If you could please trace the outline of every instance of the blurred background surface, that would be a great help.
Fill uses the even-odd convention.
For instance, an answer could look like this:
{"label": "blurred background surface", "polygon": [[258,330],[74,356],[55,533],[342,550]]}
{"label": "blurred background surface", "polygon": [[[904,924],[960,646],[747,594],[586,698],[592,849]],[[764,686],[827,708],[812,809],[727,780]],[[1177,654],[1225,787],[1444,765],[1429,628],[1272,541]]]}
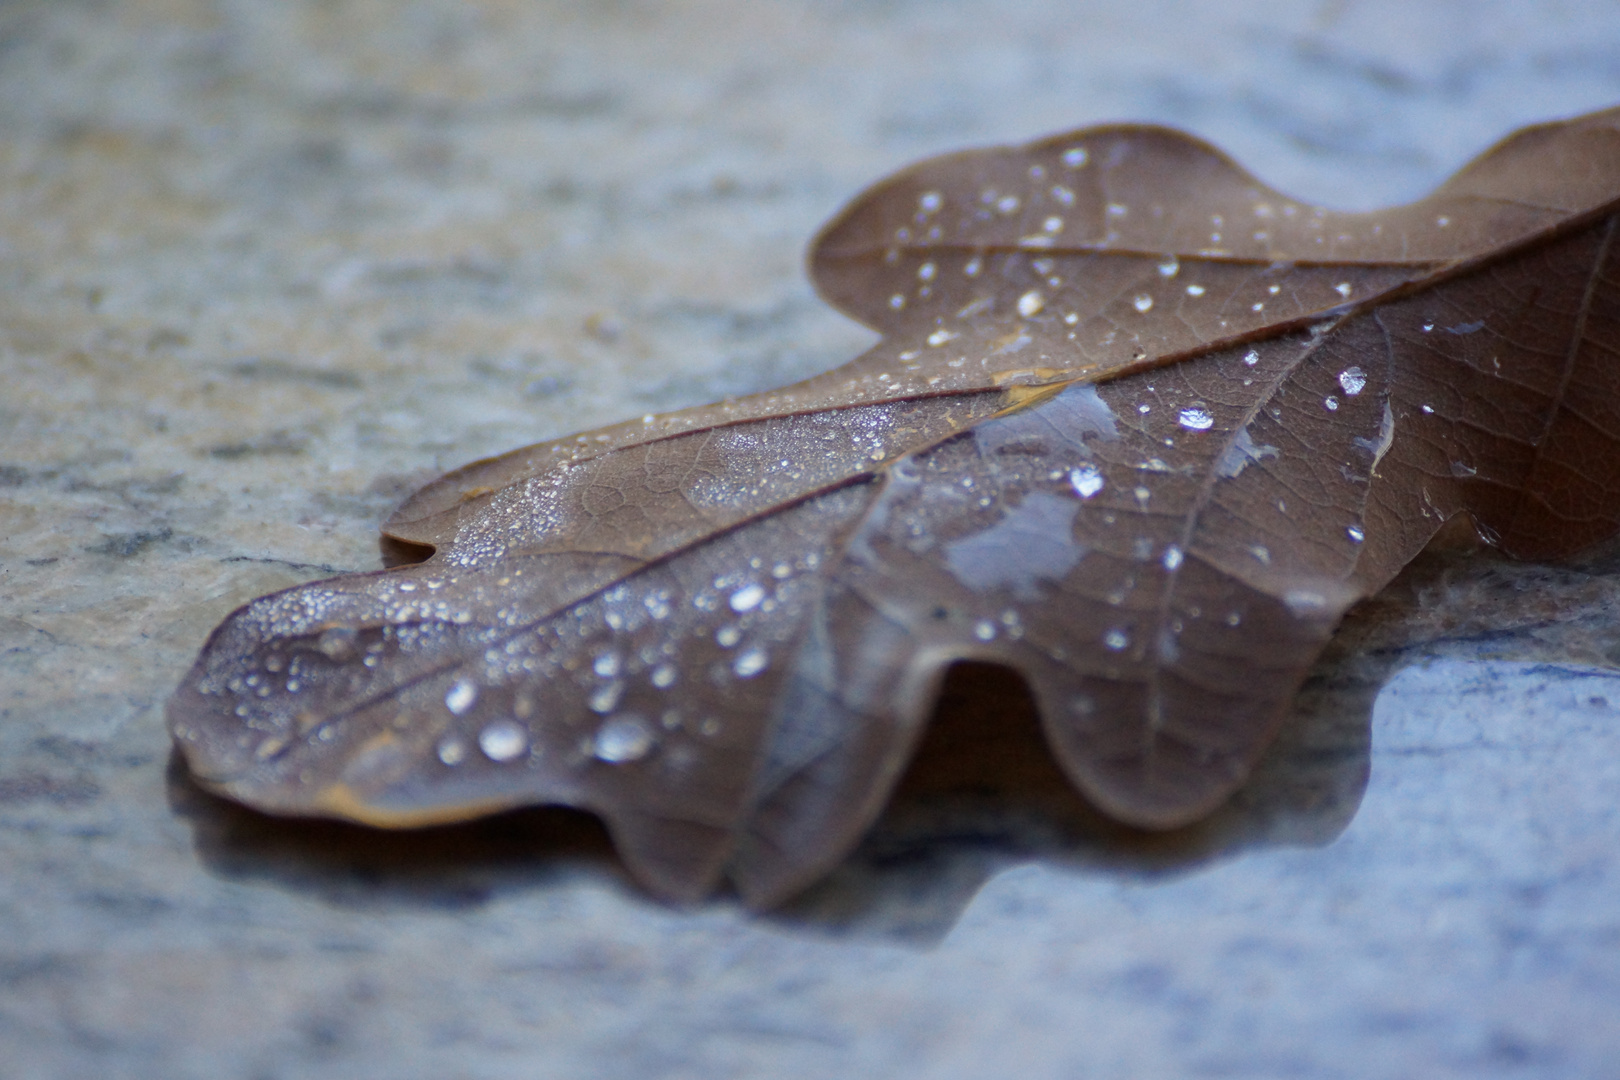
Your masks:
{"label": "blurred background surface", "polygon": [[161,706],[217,620],[255,595],[332,572],[377,566],[376,525],[413,486],[467,460],[573,430],[776,385],[837,365],[873,339],[813,297],[800,268],[812,232],[859,189],[920,156],[1106,121],[1143,119],[1191,129],[1291,195],[1361,209],[1417,197],[1511,128],[1620,102],[1620,6],[1604,2],[1017,0],[454,2],[450,0],[3,0],[0,4],[0,1074],[9,1077],[683,1077],[1607,1076],[1620,1047],[1620,560],[1545,569],[1437,553],[1353,616],[1305,690],[1290,728],[1251,786],[1210,823],[1167,838],[1131,837],[1093,818],[1045,769],[1018,684],[981,670],[951,682],[937,736],[869,844],[790,911],[760,919],[723,898],[688,911],[657,906],[628,885],[590,821],[544,813],[418,836],[274,823],[202,796],[170,762]]}

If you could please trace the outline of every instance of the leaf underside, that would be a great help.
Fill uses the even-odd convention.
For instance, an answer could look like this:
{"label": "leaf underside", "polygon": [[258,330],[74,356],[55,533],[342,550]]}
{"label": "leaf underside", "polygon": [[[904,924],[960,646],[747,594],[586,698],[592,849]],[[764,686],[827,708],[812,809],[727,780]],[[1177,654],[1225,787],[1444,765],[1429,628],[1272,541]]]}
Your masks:
{"label": "leaf underside", "polygon": [[1205,815],[1242,784],[1345,609],[1385,585],[1448,519],[1466,513],[1486,540],[1524,559],[1567,556],[1620,530],[1620,109],[1516,133],[1418,204],[1365,214],[1326,212],[1269,190],[1206,144],[1169,130],[1130,125],[1081,131],[1018,148],[963,152],[910,167],[861,196],[815,242],[810,268],[824,297],[885,335],[866,355],[797,386],[524,448],[450,473],[413,496],[384,527],[390,540],[434,552],[425,562],[313,583],[255,600],[220,625],[168,706],[171,731],[196,777],[215,790],[273,814],[333,816],[393,828],[459,820],[523,804],[572,804],[603,816],[628,867],[658,895],[696,898],[728,876],[751,904],[774,905],[837,864],[878,814],[920,736],[947,666],[965,658],[1008,665],[1031,686],[1052,750],[1075,786],[1107,813],[1140,827],[1171,828]]}

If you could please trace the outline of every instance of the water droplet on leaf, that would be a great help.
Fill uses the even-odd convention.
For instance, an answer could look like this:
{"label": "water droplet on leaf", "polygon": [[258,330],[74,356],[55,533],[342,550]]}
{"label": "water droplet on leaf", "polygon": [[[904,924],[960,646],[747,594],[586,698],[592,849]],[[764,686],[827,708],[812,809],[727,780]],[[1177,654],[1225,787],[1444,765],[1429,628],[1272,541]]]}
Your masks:
{"label": "water droplet on leaf", "polygon": [[757,583],[751,583],[732,594],[728,603],[733,611],[740,613],[747,612],[758,606],[765,596],[765,589]]}
{"label": "water droplet on leaf", "polygon": [[525,753],[528,747],[528,734],[524,728],[511,720],[497,720],[486,726],[480,733],[478,739],[480,750],[493,761],[500,762],[510,761]]}
{"label": "water droplet on leaf", "polygon": [[466,745],[459,738],[447,737],[439,742],[437,749],[437,755],[441,762],[448,766],[454,766],[466,758]]}
{"label": "water droplet on leaf", "polygon": [[622,682],[616,681],[603,685],[592,693],[587,702],[589,708],[599,714],[606,714],[612,711],[617,705],[622,694],[624,686]]}
{"label": "water droplet on leaf", "polygon": [[597,732],[592,743],[594,756],[603,761],[614,764],[632,762],[643,758],[652,750],[658,736],[646,721],[636,715],[615,716],[605,722]]}
{"label": "water droplet on leaf", "polygon": [[1202,431],[1210,429],[1214,422],[1214,417],[1208,409],[1201,406],[1193,406],[1181,410],[1179,416],[1179,422],[1182,427],[1192,430]]}
{"label": "water droplet on leaf", "polygon": [[467,679],[459,679],[452,686],[445,696],[445,706],[453,715],[465,715],[475,704],[479,695],[479,688],[477,684]]}
{"label": "water droplet on leaf", "polygon": [[1070,483],[1075,492],[1083,499],[1088,499],[1094,496],[1103,489],[1105,481],[1099,470],[1094,465],[1084,465],[1070,471],[1069,476]]}

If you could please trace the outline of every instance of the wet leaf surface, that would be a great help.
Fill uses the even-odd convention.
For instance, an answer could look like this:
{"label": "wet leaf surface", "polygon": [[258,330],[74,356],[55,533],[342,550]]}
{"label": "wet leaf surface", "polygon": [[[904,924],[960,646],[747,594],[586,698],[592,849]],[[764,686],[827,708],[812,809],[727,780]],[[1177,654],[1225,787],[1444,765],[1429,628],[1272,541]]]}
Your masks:
{"label": "wet leaf surface", "polygon": [[1018,148],[952,154],[905,170],[860,197],[816,241],[811,269],[822,295],[885,335],[867,355],[797,386],[545,443],[459,469],[416,493],[384,527],[399,566],[315,583],[256,600],[219,627],[169,706],[171,730],[195,777],[212,789],[265,811],[398,827],[448,823],[525,805],[566,804],[601,815],[630,871],[661,896],[699,897],[728,876],[754,905],[778,904],[837,865],[878,815],[919,741],[949,667],[963,660],[1001,665],[1023,678],[1062,773],[1100,812],[1129,825],[1163,830],[1202,818],[1243,785],[1345,610],[1379,590],[1451,520],[1517,558],[1563,558],[1616,534],[1620,513],[1620,110],[1516,133],[1420,203],[1361,215],[1323,211],[1267,189],[1207,145],[1158,127],[1093,128]]}

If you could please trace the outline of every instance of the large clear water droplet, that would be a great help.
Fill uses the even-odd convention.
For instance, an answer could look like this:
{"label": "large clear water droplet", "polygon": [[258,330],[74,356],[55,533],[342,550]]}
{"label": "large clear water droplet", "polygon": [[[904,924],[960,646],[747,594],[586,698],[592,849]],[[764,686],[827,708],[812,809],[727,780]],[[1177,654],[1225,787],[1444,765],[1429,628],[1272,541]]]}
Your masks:
{"label": "large clear water droplet", "polygon": [[755,647],[747,650],[740,654],[734,663],[733,668],[736,675],[743,678],[751,677],[765,670],[768,664],[768,655],[763,649]]}
{"label": "large clear water droplet", "polygon": [[479,695],[479,689],[477,684],[467,679],[458,679],[446,694],[445,701],[446,708],[454,715],[464,715],[475,705]]}
{"label": "large clear water droplet", "polygon": [[646,756],[656,743],[656,733],[643,718],[633,715],[615,716],[603,724],[593,739],[593,752],[598,759],[611,763],[624,763],[638,760]]}
{"label": "large clear water droplet", "polygon": [[1070,471],[1069,476],[1070,483],[1077,495],[1084,499],[1088,499],[1099,493],[1104,487],[1104,479],[1099,470],[1093,465],[1084,465]]}
{"label": "large clear water droplet", "polygon": [[743,587],[731,595],[729,602],[731,608],[738,613],[746,612],[758,606],[766,595],[763,587],[755,582]]}
{"label": "large clear water droplet", "polygon": [[513,760],[526,752],[528,748],[528,732],[522,727],[511,720],[498,720],[486,726],[480,733],[478,738],[479,746],[485,755],[495,762],[505,762]]}
{"label": "large clear water droplet", "polygon": [[1207,430],[1213,426],[1214,418],[1209,410],[1201,406],[1193,406],[1181,410],[1179,416],[1179,424],[1187,429],[1200,431]]}

